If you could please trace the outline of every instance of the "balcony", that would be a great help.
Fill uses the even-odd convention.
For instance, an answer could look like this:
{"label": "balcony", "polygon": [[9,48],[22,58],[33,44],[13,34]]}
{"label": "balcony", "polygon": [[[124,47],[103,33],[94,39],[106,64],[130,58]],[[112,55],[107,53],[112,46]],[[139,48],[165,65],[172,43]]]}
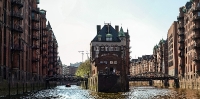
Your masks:
{"label": "balcony", "polygon": [[180,43],[184,43],[184,39],[179,39],[178,43],[179,42]]}
{"label": "balcony", "polygon": [[23,2],[20,0],[11,0],[11,4],[14,5],[18,6],[19,8],[23,7]]}
{"label": "balcony", "polygon": [[23,33],[22,27],[20,25],[16,25],[12,27],[12,31],[18,32],[19,33]]}
{"label": "balcony", "polygon": [[40,12],[39,8],[32,8],[32,12],[39,14]]}
{"label": "balcony", "polygon": [[184,57],[184,53],[183,52],[179,52],[179,57]]}
{"label": "balcony", "polygon": [[32,61],[35,62],[39,62],[39,58],[33,58]]}
{"label": "balcony", "polygon": [[43,41],[43,44],[47,44],[47,41]]}
{"label": "balcony", "polygon": [[39,22],[39,18],[37,17],[32,16],[31,20],[32,18],[32,21],[37,22]]}
{"label": "balcony", "polygon": [[193,26],[192,29],[194,31],[196,31],[200,29],[200,27],[198,26]]}
{"label": "balcony", "polygon": [[184,29],[184,26],[180,24],[178,24],[178,29]]}
{"label": "balcony", "polygon": [[45,30],[48,30],[48,27],[44,27],[41,29]]}
{"label": "balcony", "polygon": [[184,36],[184,32],[181,32],[177,34],[180,36]]}
{"label": "balcony", "polygon": [[23,51],[23,48],[18,44],[14,44],[12,48],[11,46],[11,50],[16,51]]}
{"label": "balcony", "polygon": [[40,49],[40,46],[39,45],[36,45],[32,46],[32,49]]}
{"label": "balcony", "polygon": [[182,68],[185,68],[185,65],[183,64],[178,65]]}
{"label": "balcony", "polygon": [[194,13],[200,11],[200,7],[196,7],[192,9],[193,14]]}
{"label": "balcony", "polygon": [[193,47],[195,49],[199,49],[200,48],[200,44],[194,44]]}
{"label": "balcony", "polygon": [[199,21],[200,20],[200,16],[195,15],[193,18],[193,21]]}
{"label": "balcony", "polygon": [[11,15],[11,17],[16,18],[22,20],[23,20],[23,16],[22,16],[21,12],[13,12]]}
{"label": "balcony", "polygon": [[42,64],[43,69],[44,68],[47,68],[47,64]]}
{"label": "balcony", "polygon": [[200,35],[196,34],[192,36],[192,39],[195,40],[200,39]]}
{"label": "balcony", "polygon": [[180,20],[184,18],[183,15],[179,14],[179,16],[177,16],[177,20]]}
{"label": "balcony", "polygon": [[45,55],[42,55],[43,58],[47,58],[49,56]]}
{"label": "balcony", "polygon": [[32,29],[32,30],[39,31],[39,27],[38,26],[34,26],[33,24]]}
{"label": "balcony", "polygon": [[39,40],[39,37],[34,35],[32,37],[33,40]]}
{"label": "balcony", "polygon": [[179,49],[180,50],[184,50],[184,47],[180,46]]}
{"label": "balcony", "polygon": [[198,62],[200,62],[200,57],[196,57],[198,56],[194,57],[193,61]]}
{"label": "balcony", "polygon": [[45,33],[44,32],[43,37],[47,37],[49,36]]}

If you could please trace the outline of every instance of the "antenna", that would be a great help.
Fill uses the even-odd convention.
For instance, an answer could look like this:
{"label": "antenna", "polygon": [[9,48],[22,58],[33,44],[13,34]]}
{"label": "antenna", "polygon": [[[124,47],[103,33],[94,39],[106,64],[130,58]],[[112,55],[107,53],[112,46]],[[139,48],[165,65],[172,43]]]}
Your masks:
{"label": "antenna", "polygon": [[84,51],[77,51],[82,54],[82,63],[83,61]]}
{"label": "antenna", "polygon": [[86,52],[88,60],[89,58],[88,54],[89,54],[87,50]]}

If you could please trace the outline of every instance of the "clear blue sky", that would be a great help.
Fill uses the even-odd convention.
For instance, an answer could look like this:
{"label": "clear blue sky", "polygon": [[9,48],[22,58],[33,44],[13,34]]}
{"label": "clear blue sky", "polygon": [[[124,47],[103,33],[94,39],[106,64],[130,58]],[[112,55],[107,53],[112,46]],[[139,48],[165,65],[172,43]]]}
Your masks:
{"label": "clear blue sky", "polygon": [[[166,39],[168,30],[173,21],[176,21],[179,13],[179,7],[184,6],[188,0],[40,0],[39,8],[47,11],[47,18],[50,22],[59,45],[59,55],[63,64],[67,64],[71,63],[80,62],[82,59],[82,55],[77,51],[90,51],[90,42],[96,34],[96,25],[104,25],[104,23],[111,23],[113,27],[116,25],[122,26],[124,30],[130,29],[129,31],[131,42],[130,46],[132,46],[131,50],[132,52],[131,54],[132,58],[139,57],[146,54],[152,54],[154,45],[158,43],[161,38]],[[84,55],[84,60],[87,58],[85,53]]]}

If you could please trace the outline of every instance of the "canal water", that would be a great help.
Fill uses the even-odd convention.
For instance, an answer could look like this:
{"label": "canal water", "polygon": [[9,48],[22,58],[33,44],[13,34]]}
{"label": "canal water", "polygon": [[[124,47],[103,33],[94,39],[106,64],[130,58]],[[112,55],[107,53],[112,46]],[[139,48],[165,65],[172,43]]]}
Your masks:
{"label": "canal water", "polygon": [[83,89],[79,86],[73,85],[70,87],[65,87],[64,85],[62,86],[58,86],[52,89],[48,89],[39,91],[35,93],[30,93],[26,95],[21,96],[17,98],[12,98],[15,99],[200,99],[200,90],[192,90],[186,89],[188,90],[182,89],[170,89],[151,87],[130,87],[130,91],[129,92],[113,93],[103,93],[99,92],[99,93],[84,89]]}

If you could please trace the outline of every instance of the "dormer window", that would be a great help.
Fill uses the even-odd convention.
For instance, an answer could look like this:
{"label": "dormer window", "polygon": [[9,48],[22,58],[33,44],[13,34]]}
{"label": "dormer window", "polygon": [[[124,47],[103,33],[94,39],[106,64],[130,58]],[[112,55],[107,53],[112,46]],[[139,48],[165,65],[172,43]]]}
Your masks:
{"label": "dormer window", "polygon": [[112,34],[108,33],[107,35],[106,33],[106,41],[112,41]]}
{"label": "dormer window", "polygon": [[97,38],[98,38],[98,41],[101,41],[101,37],[103,37],[99,34]]}

